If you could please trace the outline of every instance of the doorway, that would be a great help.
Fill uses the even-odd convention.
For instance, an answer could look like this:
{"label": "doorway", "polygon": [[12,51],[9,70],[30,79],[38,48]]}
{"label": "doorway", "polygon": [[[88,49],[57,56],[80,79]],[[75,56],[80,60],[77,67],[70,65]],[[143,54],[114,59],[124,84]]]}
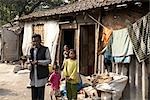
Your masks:
{"label": "doorway", "polygon": [[81,25],[80,28],[80,59],[79,57],[80,64],[79,62],[80,68],[80,73],[86,75],[90,75],[94,73],[94,69],[95,57],[95,25]]}
{"label": "doorway", "polygon": [[74,49],[74,38],[75,30],[73,29],[67,29],[63,30],[64,37],[64,41],[63,45],[68,45],[70,47],[68,48]]}
{"label": "doorway", "polygon": [[75,29],[62,29],[61,41],[61,45],[60,56],[60,64],[64,63],[63,62],[64,57],[63,56],[63,49],[64,45],[69,45],[67,46],[71,49],[74,49],[74,44],[75,46],[74,42],[75,34]]}

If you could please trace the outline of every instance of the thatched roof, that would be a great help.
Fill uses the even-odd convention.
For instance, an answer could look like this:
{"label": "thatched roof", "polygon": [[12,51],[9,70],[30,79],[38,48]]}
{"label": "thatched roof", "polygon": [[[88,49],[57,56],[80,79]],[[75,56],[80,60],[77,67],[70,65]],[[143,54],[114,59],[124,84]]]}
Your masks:
{"label": "thatched roof", "polygon": [[61,6],[57,8],[51,9],[44,11],[40,11],[34,12],[28,15],[23,16],[19,19],[21,20],[25,20],[35,18],[45,17],[54,15],[58,15],[70,13],[76,12],[83,11],[95,8],[107,6],[116,4],[120,4],[127,3],[132,1],[134,0],[81,0],[79,1],[78,1],[74,3],[63,6]]}

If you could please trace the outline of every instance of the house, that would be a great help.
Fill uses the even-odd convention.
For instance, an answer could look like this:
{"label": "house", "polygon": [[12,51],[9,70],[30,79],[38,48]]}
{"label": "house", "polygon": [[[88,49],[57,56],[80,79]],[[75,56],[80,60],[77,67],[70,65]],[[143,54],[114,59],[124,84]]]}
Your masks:
{"label": "house", "polygon": [[12,23],[8,23],[2,26],[1,30],[0,41],[1,41],[0,43],[1,61],[15,61],[19,60],[19,59],[22,54],[21,49],[20,49],[22,45],[21,42],[22,44],[22,31],[23,27],[21,26],[19,22],[10,22]]}
{"label": "house", "polygon": [[[63,57],[62,55],[63,45],[66,44],[70,46],[70,48],[75,48],[77,53],[77,59],[79,63],[80,73],[86,75],[90,75],[94,73],[104,73],[105,69],[104,62],[103,64],[104,58],[104,53],[101,51],[105,50],[105,44],[103,44],[103,32],[104,28],[112,30],[117,30],[128,27],[127,21],[132,24],[139,20],[149,12],[149,6],[148,1],[143,1],[137,0],[139,1],[129,0],[80,0],[80,1],[53,9],[48,10],[46,11],[42,11],[34,12],[28,15],[22,16],[20,19],[21,22],[25,23],[24,28],[24,39],[29,42],[27,44],[31,41],[31,35],[37,32],[43,36],[43,43],[48,46],[50,50],[53,54],[52,55],[53,61],[57,59],[60,64],[62,64]],[[130,59],[131,59],[129,63],[113,63],[112,66],[117,73],[121,73],[129,76],[129,79],[130,91],[125,93],[130,99],[137,98],[143,100],[148,97],[148,88],[150,84],[148,81],[148,77],[150,77],[150,72],[148,68],[149,64],[149,54],[140,62],[137,58],[136,53],[133,52]],[[29,46],[24,45],[23,49],[27,54]],[[53,37],[52,34],[56,34]],[[137,92],[133,92],[134,89]],[[27,40],[27,36],[29,37]],[[135,94],[139,93],[139,95]]]}

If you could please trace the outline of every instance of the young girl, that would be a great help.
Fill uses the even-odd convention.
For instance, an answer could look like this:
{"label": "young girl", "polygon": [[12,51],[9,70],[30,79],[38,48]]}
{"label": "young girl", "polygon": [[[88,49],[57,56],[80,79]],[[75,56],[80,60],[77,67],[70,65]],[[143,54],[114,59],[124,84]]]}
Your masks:
{"label": "young girl", "polygon": [[58,73],[59,66],[58,68],[57,63],[55,63],[53,67],[53,71],[49,78],[49,81],[51,86],[49,87],[51,87],[50,92],[50,96],[51,100],[57,100],[57,97],[60,96],[60,89],[59,91],[60,86],[60,82],[61,76],[59,72]]}
{"label": "young girl", "polygon": [[64,65],[63,74],[66,79],[66,84],[67,96],[68,100],[77,100],[77,84],[79,80],[78,81],[77,73],[78,69],[76,57],[76,53],[75,50],[71,49],[69,51],[69,59],[65,60]]}

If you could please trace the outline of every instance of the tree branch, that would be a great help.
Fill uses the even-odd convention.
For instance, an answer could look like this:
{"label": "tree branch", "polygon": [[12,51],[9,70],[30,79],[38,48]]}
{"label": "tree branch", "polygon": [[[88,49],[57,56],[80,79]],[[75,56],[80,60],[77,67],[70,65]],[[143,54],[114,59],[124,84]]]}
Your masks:
{"label": "tree branch", "polygon": [[31,9],[29,11],[25,12],[25,16],[26,15],[33,12],[36,7],[38,7],[43,0],[41,0],[39,1],[33,5]]}

